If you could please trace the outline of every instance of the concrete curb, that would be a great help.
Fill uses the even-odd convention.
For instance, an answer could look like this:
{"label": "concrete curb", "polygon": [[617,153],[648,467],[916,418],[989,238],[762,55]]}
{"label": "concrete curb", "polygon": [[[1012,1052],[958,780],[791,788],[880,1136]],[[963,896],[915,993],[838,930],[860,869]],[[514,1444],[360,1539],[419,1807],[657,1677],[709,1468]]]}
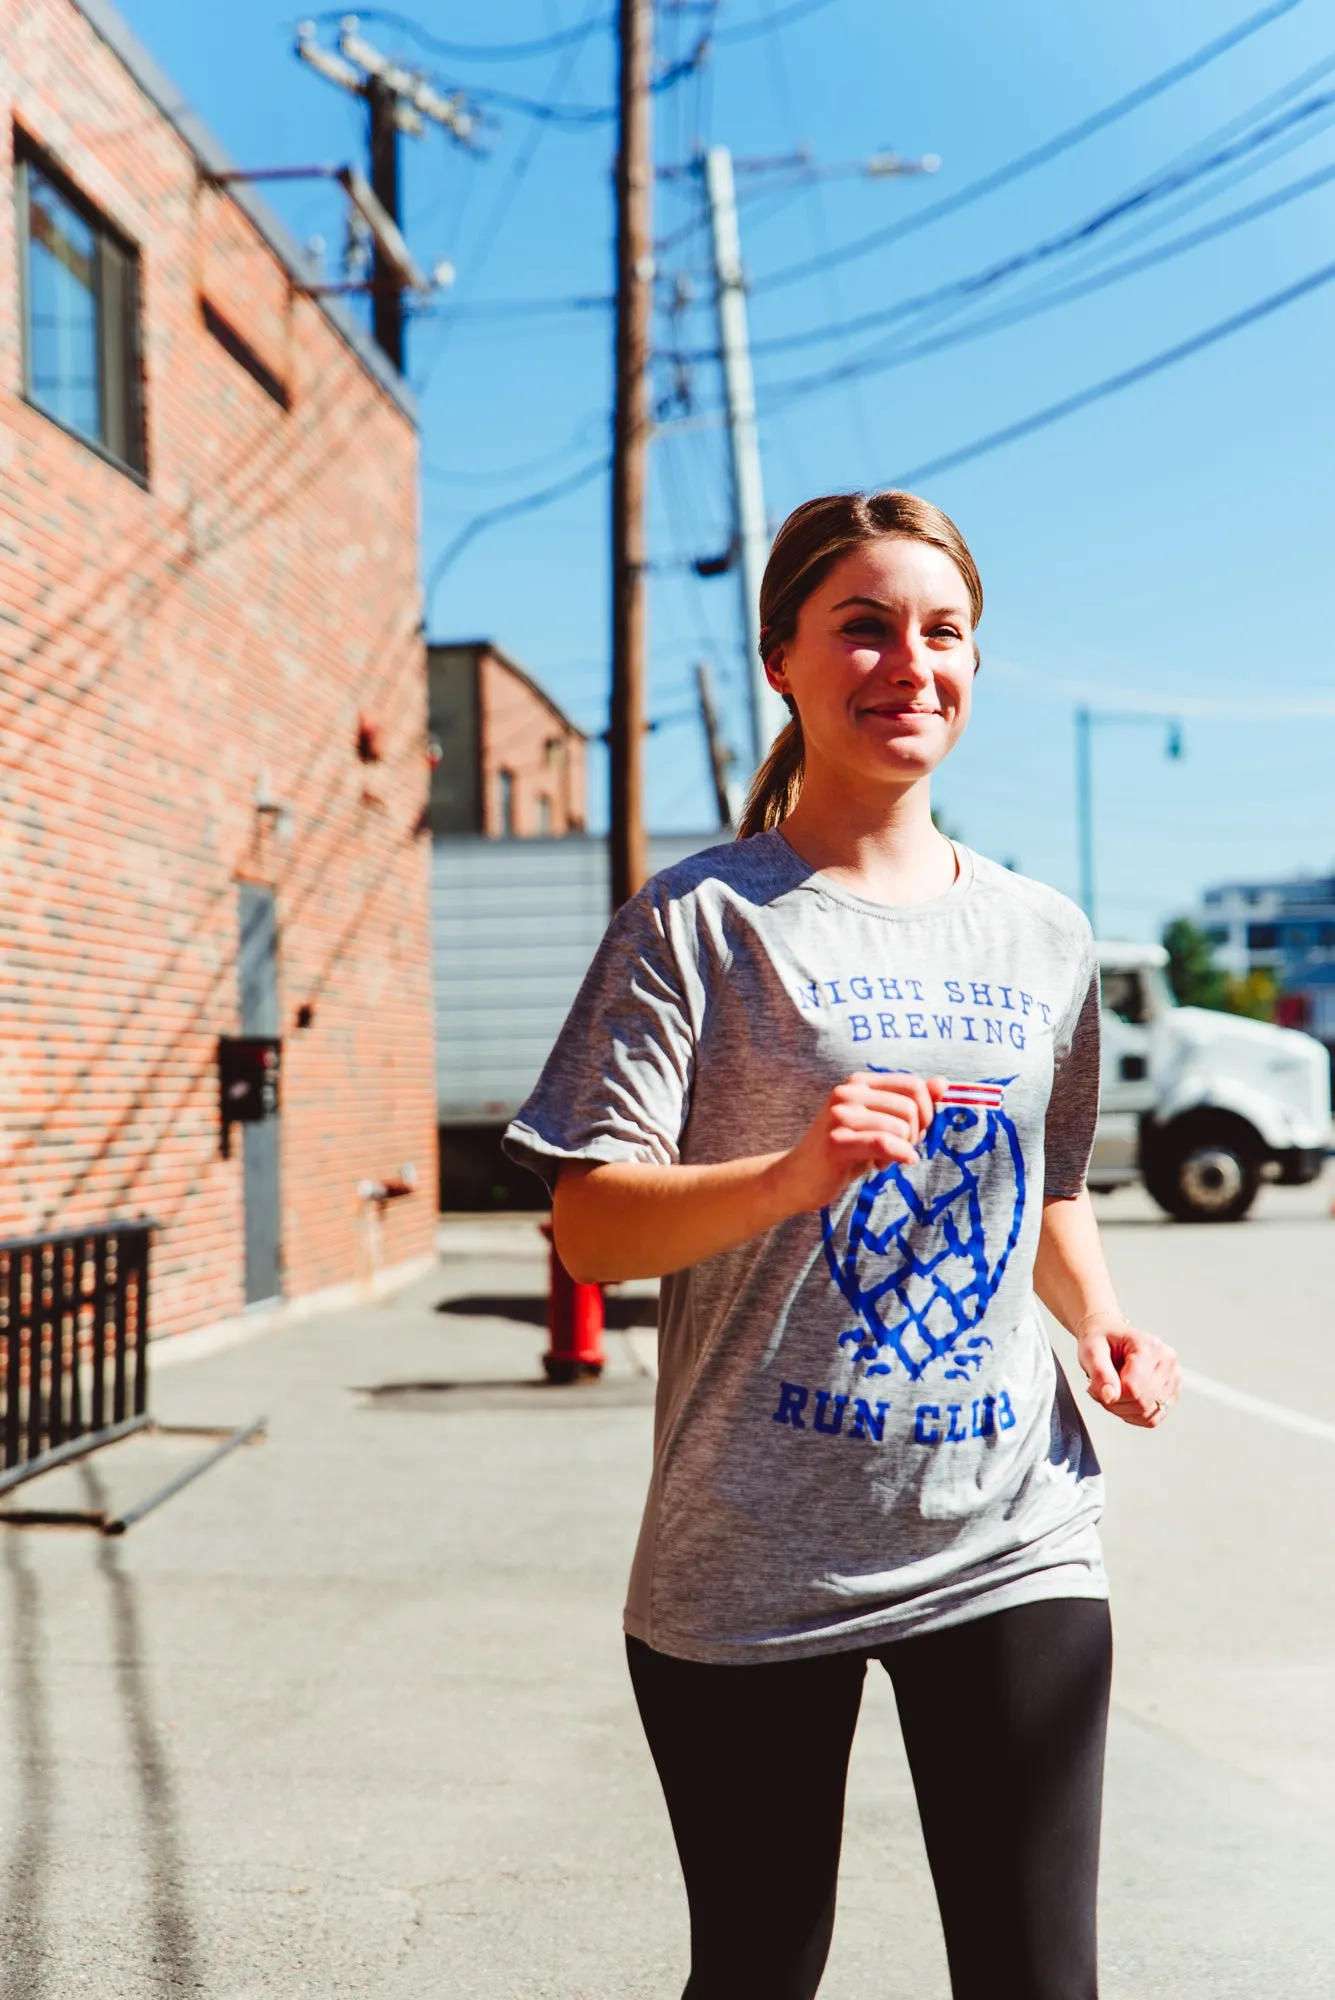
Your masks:
{"label": "concrete curb", "polygon": [[315,1317],[340,1313],[384,1300],[424,1278],[437,1265],[438,1257],[433,1251],[385,1268],[367,1280],[357,1280],[311,1292],[300,1297],[177,1334],[163,1336],[150,1342],[150,1367],[154,1373],[161,1368],[206,1358],[265,1334],[281,1331]]}

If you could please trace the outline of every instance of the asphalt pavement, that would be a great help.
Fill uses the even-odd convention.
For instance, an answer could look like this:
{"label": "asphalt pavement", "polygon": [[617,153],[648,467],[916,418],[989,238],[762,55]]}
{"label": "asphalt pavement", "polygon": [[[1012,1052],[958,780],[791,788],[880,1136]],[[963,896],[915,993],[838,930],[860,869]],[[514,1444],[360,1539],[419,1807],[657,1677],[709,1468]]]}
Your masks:
{"label": "asphalt pavement", "polygon": [[[439,1271],[399,1299],[214,1350],[187,1341],[158,1366],[153,1401],[164,1419],[221,1424],[269,1415],[268,1439],[234,1454],[118,1541],[71,1529],[0,1529],[0,1994],[7,2000],[65,2000],[66,1995],[363,1996],[363,2000],[672,2000],[685,1978],[684,1906],[665,1817],[626,1685],[618,1618],[649,1460],[653,1358],[650,1287],[614,1295],[608,1376],[596,1390],[538,1387],[544,1251],[531,1221],[452,1223]],[[1265,1192],[1252,1220],[1220,1229],[1169,1225],[1134,1191],[1099,1202],[1127,1311],[1178,1342],[1193,1388],[1157,1435],[1090,1416],[1111,1489],[1106,1527],[1118,1646],[1104,1849],[1105,2000],[1329,2000],[1335,1985],[1335,1355],[1330,1322],[1335,1186]],[[943,1956],[888,1684],[871,1676],[854,1758],[829,2000],[947,2000]],[[200,1448],[186,1439],[131,1440],[45,1481],[51,1504],[129,1504]]]}

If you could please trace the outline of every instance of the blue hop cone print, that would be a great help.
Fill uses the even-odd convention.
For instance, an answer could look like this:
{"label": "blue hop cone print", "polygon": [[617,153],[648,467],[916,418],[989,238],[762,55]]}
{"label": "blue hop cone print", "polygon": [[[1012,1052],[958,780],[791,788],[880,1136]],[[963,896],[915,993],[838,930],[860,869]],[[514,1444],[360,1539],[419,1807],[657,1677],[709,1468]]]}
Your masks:
{"label": "blue hop cone print", "polygon": [[1003,1108],[1003,1090],[1014,1078],[995,1078],[950,1088],[922,1142],[923,1164],[909,1170],[894,1165],[865,1178],[847,1214],[836,1219],[828,1208],[822,1210],[823,1248],[831,1276],[858,1323],[840,1338],[866,1365],[867,1375],[892,1374],[897,1362],[911,1380],[918,1380],[933,1363],[944,1362],[945,1380],[968,1380],[992,1344],[979,1325],[1002,1280],[1022,1227],[1026,1189],[1024,1160],[1016,1127]]}

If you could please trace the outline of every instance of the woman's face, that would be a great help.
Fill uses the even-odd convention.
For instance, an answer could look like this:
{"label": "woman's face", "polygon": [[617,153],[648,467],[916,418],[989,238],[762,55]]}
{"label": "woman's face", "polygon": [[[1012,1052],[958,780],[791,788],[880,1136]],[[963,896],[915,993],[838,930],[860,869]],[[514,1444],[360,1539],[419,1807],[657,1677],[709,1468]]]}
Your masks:
{"label": "woman's face", "polygon": [[929,774],[949,752],[967,723],[976,668],[969,596],[961,573],[944,551],[903,536],[886,536],[844,557],[802,606],[794,638],[771,654],[766,671],[773,686],[794,698],[801,719],[809,768],[817,761],[845,772],[850,779],[903,785]]}

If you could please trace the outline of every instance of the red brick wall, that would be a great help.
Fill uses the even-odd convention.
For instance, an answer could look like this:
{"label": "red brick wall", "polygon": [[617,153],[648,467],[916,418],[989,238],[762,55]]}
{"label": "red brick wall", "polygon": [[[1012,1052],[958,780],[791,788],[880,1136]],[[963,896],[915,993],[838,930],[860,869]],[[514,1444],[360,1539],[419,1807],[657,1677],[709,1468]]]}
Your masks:
{"label": "red brick wall", "polygon": [[[277,891],[285,1062],[282,1138],[284,1289],[292,1296],[361,1275],[368,1241],[356,1184],[416,1162],[421,1191],[387,1207],[380,1256],[388,1265],[431,1248],[435,1214],[435,1119],[428,964],[427,843],[413,834],[426,795],[424,658],[419,633],[415,437],[408,420],[312,301],[293,295],[279,261],[233,202],[201,187],[191,152],[69,0],[0,0],[0,806],[0,1235],[148,1212],[163,1223],[154,1258],[155,1330],[176,1330],[238,1310],[243,1302],[242,1148],[220,1159],[215,1054],[217,1035],[237,1031],[237,878],[271,883]],[[141,250],[149,479],[146,490],[22,401],[10,125],[15,119]],[[286,414],[203,327],[201,284],[293,396]],[[291,812],[289,840],[268,829],[254,808],[260,783]],[[382,731],[382,761],[359,763],[355,738],[362,713]]]}
{"label": "red brick wall", "polygon": [[520,675],[485,649],[479,659],[479,707],[485,833],[494,837],[504,834],[500,789],[500,772],[511,772],[515,835],[530,837],[542,832],[539,799],[549,800],[550,831],[554,836],[584,829],[586,814],[585,743]]}

